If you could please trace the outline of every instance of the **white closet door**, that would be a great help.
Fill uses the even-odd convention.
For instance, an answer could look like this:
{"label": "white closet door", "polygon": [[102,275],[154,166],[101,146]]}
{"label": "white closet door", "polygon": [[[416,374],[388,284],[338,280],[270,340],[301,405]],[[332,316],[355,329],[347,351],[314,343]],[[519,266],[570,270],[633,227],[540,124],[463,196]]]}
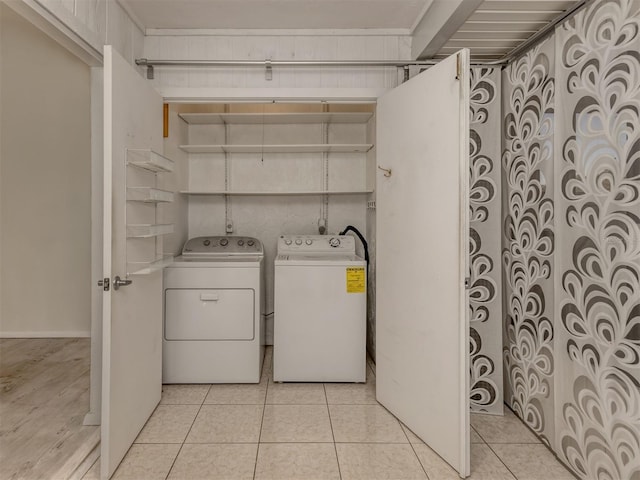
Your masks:
{"label": "white closet door", "polygon": [[162,153],[162,97],[110,46],[104,47],[104,231],[103,276],[111,281],[110,290],[104,292],[103,311],[102,396],[101,441],[101,478],[106,479],[111,476],[158,403],[161,395],[162,296],[162,276],[160,272],[144,276],[136,276],[132,283],[115,290],[113,284],[116,276],[126,280],[126,148],[150,149]]}
{"label": "white closet door", "polygon": [[377,160],[379,167],[377,175],[377,240],[376,361],[377,399],[464,477],[469,474],[469,437],[468,304],[466,288],[468,240],[468,162],[469,68],[468,51],[463,50],[384,95],[377,102]]}

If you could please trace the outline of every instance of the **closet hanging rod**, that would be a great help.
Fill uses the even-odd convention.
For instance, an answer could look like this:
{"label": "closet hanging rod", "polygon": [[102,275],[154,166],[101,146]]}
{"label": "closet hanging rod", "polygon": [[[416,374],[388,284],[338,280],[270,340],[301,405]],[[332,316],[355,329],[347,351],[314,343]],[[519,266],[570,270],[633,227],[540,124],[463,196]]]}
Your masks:
{"label": "closet hanging rod", "polygon": [[154,79],[154,67],[158,66],[193,67],[264,67],[267,79],[270,79],[271,73],[273,67],[396,67],[405,69],[405,76],[408,80],[408,68],[411,66],[433,66],[439,62],[436,60],[417,60],[413,61],[401,60],[268,60],[159,60],[143,58],[135,59],[136,65],[146,67],[148,79]]}
{"label": "closet hanging rod", "polygon": [[237,67],[250,66],[290,66],[294,67],[301,66],[313,67],[320,66],[363,67],[394,67],[417,66],[426,65],[431,66],[439,62],[436,60],[417,60],[413,61],[401,60],[328,60],[323,61],[315,60],[159,60],[140,58],[135,60],[135,63],[140,66],[210,66],[214,67],[221,66]]}

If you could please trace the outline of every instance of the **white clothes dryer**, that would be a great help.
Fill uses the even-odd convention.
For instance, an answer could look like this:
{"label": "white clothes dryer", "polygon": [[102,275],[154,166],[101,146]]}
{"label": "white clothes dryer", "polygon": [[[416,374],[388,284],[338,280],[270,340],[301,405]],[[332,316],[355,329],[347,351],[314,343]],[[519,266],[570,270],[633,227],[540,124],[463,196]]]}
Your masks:
{"label": "white clothes dryer", "polygon": [[259,383],[264,349],[264,318],[263,247],[260,241],[252,237],[229,236],[210,236],[190,239],[185,244],[181,254],[164,271],[163,383]]}
{"label": "white clothes dryer", "polygon": [[355,238],[351,236],[289,235],[279,237],[275,264],[273,376],[276,382],[366,382],[366,261],[355,254]]}

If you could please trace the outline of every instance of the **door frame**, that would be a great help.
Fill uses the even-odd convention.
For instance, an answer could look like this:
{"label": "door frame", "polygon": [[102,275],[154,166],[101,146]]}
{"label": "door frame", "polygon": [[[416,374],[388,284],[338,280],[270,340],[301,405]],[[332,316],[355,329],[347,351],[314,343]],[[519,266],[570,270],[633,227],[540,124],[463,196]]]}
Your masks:
{"label": "door frame", "polygon": [[[91,104],[91,221],[91,245],[90,276],[92,280],[101,276],[102,264],[102,131],[96,131],[96,127],[102,128],[102,88],[101,69],[103,60],[102,54],[72,29],[34,0],[22,0],[17,2],[6,2],[6,6],[14,11],[27,21],[50,37],[51,41],[55,42],[78,58],[90,68],[91,84],[90,100]],[[96,288],[91,288],[91,299],[90,342],[91,342],[90,391],[89,411],[84,418],[83,425],[100,425],[100,416],[101,374],[100,368],[95,373],[93,365],[101,365],[102,319],[102,292]],[[95,77],[100,77],[97,83]]]}

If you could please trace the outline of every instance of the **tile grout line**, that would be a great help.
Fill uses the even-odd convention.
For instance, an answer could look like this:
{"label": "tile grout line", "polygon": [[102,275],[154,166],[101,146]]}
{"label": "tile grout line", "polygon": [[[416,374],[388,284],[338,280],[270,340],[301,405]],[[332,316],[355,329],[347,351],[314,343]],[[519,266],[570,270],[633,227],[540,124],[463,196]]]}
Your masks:
{"label": "tile grout line", "polygon": [[554,456],[558,463],[566,469],[570,474],[576,478],[578,478],[574,471],[567,465],[549,445],[542,441],[542,438],[534,431],[532,427],[525,422],[515,411],[508,403],[504,402],[504,406],[513,413],[516,418],[533,434],[538,441],[534,444],[539,444],[544,445],[547,450]]}
{"label": "tile grout line", "polygon": [[426,476],[427,480],[431,480],[422,462],[415,449],[414,445],[409,438],[406,427],[400,421],[396,419],[400,424],[402,430],[417,460]]}
{"label": "tile grout line", "polygon": [[[263,412],[260,425],[260,429],[259,433],[258,440],[254,465],[254,469],[253,478],[255,480],[257,472],[257,465],[259,452],[260,450],[261,438],[264,421],[266,406],[267,397],[268,393],[270,380],[269,375],[267,375],[266,382],[266,387],[263,402]],[[261,371],[261,381],[262,379],[262,374],[265,367],[266,359],[266,349],[265,352],[265,356],[263,359],[263,368]]]}
{"label": "tile grout line", "polygon": [[190,427],[182,442],[174,459],[165,477],[165,480],[169,478],[171,472],[174,467],[178,457],[180,454],[183,448],[187,438],[192,429],[208,395],[213,385],[209,384],[207,391],[203,397],[202,402],[201,402],[198,410],[195,415]]}
{"label": "tile grout line", "polygon": [[518,478],[514,472],[510,469],[498,454],[494,450],[489,443],[485,443],[485,444],[489,449],[504,466],[507,470],[513,477],[516,480],[518,480]]}
{"label": "tile grout line", "polygon": [[323,389],[325,397],[326,404],[332,435],[334,450],[336,457],[336,462],[338,467],[338,471],[340,480],[342,480],[342,477],[340,465],[335,438],[331,417],[326,390],[326,385],[327,384],[323,383]]}

